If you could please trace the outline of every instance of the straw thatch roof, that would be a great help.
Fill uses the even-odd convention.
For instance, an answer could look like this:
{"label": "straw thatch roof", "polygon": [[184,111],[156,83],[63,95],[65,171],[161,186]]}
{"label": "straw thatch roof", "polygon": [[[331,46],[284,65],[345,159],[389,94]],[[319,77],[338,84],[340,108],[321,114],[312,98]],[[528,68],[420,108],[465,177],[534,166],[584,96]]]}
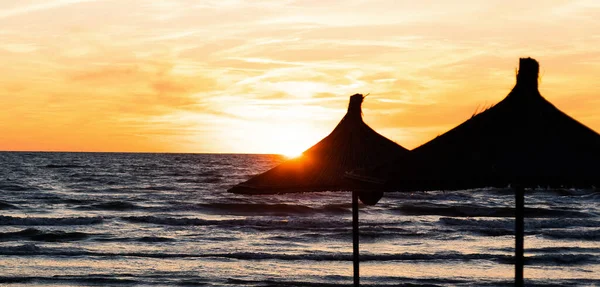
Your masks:
{"label": "straw thatch roof", "polygon": [[362,116],[361,105],[365,97],[360,94],[351,95],[347,113],[335,128],[329,135],[303,153],[300,157],[289,160],[269,170],[231,188],[229,192],[249,194],[280,193],[321,191],[354,190],[361,189],[362,183],[344,178],[344,173],[349,170],[370,168],[382,163],[388,159],[408,152],[407,150],[376,132],[363,122]]}
{"label": "straw thatch roof", "polygon": [[581,187],[600,186],[600,135],[562,112],[542,97],[538,90],[538,80],[539,66],[536,60],[529,58],[521,58],[516,85],[506,98],[491,108],[477,115],[442,135],[411,151],[409,155],[383,165],[370,171],[370,176],[387,179],[385,186],[397,190],[458,189],[492,186],[504,187],[510,184],[534,187]]}

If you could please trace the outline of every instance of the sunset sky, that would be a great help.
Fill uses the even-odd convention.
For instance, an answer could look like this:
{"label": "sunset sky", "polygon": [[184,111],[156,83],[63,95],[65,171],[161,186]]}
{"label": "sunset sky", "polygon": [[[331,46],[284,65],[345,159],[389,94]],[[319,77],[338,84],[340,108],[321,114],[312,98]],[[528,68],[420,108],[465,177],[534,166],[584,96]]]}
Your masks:
{"label": "sunset sky", "polygon": [[355,93],[371,93],[363,105],[365,121],[375,130],[410,150],[469,118],[475,110],[500,101],[512,89],[519,57],[532,56],[541,63],[541,93],[559,108],[596,131],[600,130],[600,1],[522,1],[370,1],[356,0],[332,1],[260,1],[26,0],[0,0],[0,150],[273,153],[287,153],[306,149],[329,133],[346,112],[348,97]]}

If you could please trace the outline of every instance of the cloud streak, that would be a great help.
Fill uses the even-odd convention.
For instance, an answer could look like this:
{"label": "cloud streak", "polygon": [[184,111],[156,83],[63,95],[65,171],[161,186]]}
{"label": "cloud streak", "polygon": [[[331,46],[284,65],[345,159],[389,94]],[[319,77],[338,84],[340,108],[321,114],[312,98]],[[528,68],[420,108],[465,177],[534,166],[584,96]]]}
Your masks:
{"label": "cloud streak", "polygon": [[17,16],[22,16],[31,13],[35,12],[39,12],[47,10],[56,9],[67,6],[77,4],[89,2],[93,2],[96,0],[59,0],[57,1],[40,1],[37,3],[25,5],[16,5],[16,7],[8,7],[0,10],[0,19]]}

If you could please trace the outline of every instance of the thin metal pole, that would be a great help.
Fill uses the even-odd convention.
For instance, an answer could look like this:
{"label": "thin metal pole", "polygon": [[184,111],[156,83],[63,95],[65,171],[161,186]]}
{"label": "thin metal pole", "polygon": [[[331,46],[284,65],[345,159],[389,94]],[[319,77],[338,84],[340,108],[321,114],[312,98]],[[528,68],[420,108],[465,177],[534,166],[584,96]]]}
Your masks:
{"label": "thin metal pole", "polygon": [[524,287],[524,272],[523,274],[524,266],[524,191],[523,187],[519,186],[515,186],[514,190],[515,192],[515,258],[515,286],[520,287]]}
{"label": "thin metal pole", "polygon": [[359,224],[358,201],[358,191],[352,191],[352,202],[353,224],[353,266],[354,286],[356,287],[360,286],[359,279],[360,279],[359,270],[359,227],[358,222]]}

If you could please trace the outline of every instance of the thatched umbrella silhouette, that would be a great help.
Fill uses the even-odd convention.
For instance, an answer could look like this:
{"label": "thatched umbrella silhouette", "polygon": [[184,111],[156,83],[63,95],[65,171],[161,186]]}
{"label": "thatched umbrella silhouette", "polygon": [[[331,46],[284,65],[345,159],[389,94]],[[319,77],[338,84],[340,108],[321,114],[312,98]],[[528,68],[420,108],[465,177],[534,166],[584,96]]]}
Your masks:
{"label": "thatched umbrella silhouette", "polygon": [[378,188],[374,189],[371,184],[349,179],[344,176],[347,170],[365,170],[381,164],[390,158],[407,154],[408,150],[379,134],[363,122],[361,106],[365,97],[361,94],[351,95],[347,113],[330,134],[313,146],[302,153],[300,157],[289,160],[269,170],[231,188],[229,192],[241,194],[277,194],[299,192],[339,191],[352,191],[354,284],[359,285],[358,199],[368,205],[375,205],[384,193]]}
{"label": "thatched umbrella silhouette", "polygon": [[515,191],[516,210],[515,239],[515,282],[517,286],[523,286],[524,187],[589,187],[600,186],[600,135],[562,112],[542,97],[538,90],[539,63],[531,58],[521,58],[515,86],[504,100],[440,136],[413,150],[409,154],[364,173],[351,172],[346,175],[357,180],[376,179],[384,183],[380,188],[385,189],[408,191],[413,190],[454,190],[493,186],[498,187],[512,186]]}

